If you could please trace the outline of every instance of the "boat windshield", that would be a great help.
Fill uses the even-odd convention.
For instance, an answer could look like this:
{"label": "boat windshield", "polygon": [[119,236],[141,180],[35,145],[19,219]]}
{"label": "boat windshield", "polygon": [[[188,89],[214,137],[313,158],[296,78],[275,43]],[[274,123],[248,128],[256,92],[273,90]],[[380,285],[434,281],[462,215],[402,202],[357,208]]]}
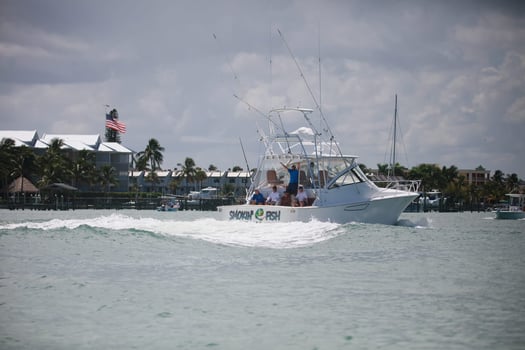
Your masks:
{"label": "boat windshield", "polygon": [[362,182],[367,182],[366,177],[360,169],[358,165],[354,164],[353,166],[345,169],[340,173],[338,175],[330,184],[328,188],[330,188],[350,185]]}
{"label": "boat windshield", "polygon": [[289,181],[288,176],[288,172],[282,165],[289,166],[295,164],[300,173],[299,179],[301,184],[308,188],[322,188],[334,180],[335,186],[341,186],[366,181],[366,177],[360,170],[355,161],[356,156],[338,157],[325,156],[323,157],[306,157],[298,155],[285,154],[283,155],[267,155],[265,156],[259,169],[253,180],[254,188],[259,187],[263,187],[274,184],[283,185]]}

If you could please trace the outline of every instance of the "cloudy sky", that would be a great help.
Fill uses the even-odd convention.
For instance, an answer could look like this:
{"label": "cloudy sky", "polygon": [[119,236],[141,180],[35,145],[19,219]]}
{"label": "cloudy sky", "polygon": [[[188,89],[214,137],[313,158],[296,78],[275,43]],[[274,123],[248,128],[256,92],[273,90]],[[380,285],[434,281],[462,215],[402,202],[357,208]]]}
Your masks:
{"label": "cloudy sky", "polygon": [[234,95],[262,111],[284,106],[316,107],[278,31],[282,32],[345,153],[360,155],[360,161],[371,168],[388,161],[389,137],[394,111],[394,97],[397,93],[402,137],[397,158],[401,164],[410,167],[423,163],[472,168],[479,166],[525,177],[525,3],[517,1],[423,1],[281,0],[277,1],[131,0],[0,0],[0,130],[37,130],[40,136],[46,133],[71,134],[104,134],[105,104],[117,109],[128,130],[122,137],[122,144],[136,151],[142,151],[150,138],[156,138],[165,149],[163,168],[173,168],[190,156],[203,169],[213,164],[223,170],[245,163],[239,140],[243,143],[251,168],[262,148],[258,141],[257,126],[265,125],[262,118]]}

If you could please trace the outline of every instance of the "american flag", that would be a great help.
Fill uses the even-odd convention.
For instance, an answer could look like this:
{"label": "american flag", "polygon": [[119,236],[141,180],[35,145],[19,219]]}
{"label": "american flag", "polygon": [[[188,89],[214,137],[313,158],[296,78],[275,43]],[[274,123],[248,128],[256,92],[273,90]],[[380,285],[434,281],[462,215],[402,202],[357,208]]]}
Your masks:
{"label": "american flag", "polygon": [[111,114],[106,114],[106,121],[105,125],[106,127],[117,131],[121,133],[125,133],[126,131],[126,127],[124,123],[120,122],[115,118],[113,118]]}

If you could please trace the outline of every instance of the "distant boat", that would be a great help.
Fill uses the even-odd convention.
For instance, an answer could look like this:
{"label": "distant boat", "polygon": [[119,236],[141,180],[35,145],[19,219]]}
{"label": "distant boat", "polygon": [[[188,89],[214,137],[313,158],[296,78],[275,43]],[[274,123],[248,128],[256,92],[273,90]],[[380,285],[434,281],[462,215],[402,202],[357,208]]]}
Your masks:
{"label": "distant boat", "polygon": [[187,204],[193,205],[198,204],[199,204],[204,200],[217,199],[218,197],[218,188],[212,187],[205,187],[207,188],[203,188],[199,191],[190,191],[190,192],[187,197]]}
{"label": "distant boat", "polygon": [[441,200],[445,201],[446,199],[442,197],[441,196],[441,192],[435,189],[434,188],[432,191],[426,192],[421,193],[421,195],[419,199],[419,203],[423,210],[434,210],[439,208],[440,202]]}
{"label": "distant boat", "polygon": [[162,198],[164,198],[161,202],[160,206],[156,208],[157,211],[168,212],[174,212],[179,210],[180,208],[180,204],[179,202],[175,202],[173,198],[169,196],[165,197]]}
{"label": "distant boat", "polygon": [[[245,204],[222,206],[217,208],[223,219],[262,222],[285,222],[317,220],[341,223],[358,222],[388,224],[395,224],[403,210],[420,194],[391,188],[380,188],[367,178],[360,168],[356,160],[357,156],[343,154],[321,113],[320,120],[314,121],[311,116],[313,109],[299,108],[274,109],[265,117],[269,120],[268,136],[263,136],[262,140],[266,147],[265,152],[261,157],[250,187],[247,192]],[[289,180],[289,171],[282,166],[290,167],[294,164],[299,172],[299,185],[302,185],[307,196],[307,206],[293,206],[293,197],[284,194],[286,185]],[[272,190],[274,185],[282,197],[276,205],[251,205],[249,201],[257,188],[266,199]],[[298,113],[303,118],[296,118]],[[286,124],[290,129],[285,128]]]}
{"label": "distant boat", "polygon": [[500,209],[496,211],[496,219],[525,219],[525,194],[505,194],[509,197],[508,201],[508,205],[504,209]]}

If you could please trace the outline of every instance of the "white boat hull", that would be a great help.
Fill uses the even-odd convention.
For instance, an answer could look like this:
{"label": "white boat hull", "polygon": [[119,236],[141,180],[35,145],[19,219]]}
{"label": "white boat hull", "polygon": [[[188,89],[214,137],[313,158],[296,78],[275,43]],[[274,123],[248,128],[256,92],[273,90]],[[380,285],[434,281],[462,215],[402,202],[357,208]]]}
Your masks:
{"label": "white boat hull", "polygon": [[417,193],[413,195],[399,196],[387,198],[379,198],[364,202],[360,202],[321,207],[317,206],[299,207],[244,204],[218,207],[222,219],[259,222],[296,222],[294,221],[307,222],[313,220],[334,222],[343,224],[351,222],[374,223],[391,225],[396,223],[400,215],[413,199],[417,197]]}
{"label": "white boat hull", "polygon": [[508,206],[503,209],[505,210],[500,210],[496,211],[496,219],[525,219],[525,194],[510,193],[505,195],[508,196]]}

